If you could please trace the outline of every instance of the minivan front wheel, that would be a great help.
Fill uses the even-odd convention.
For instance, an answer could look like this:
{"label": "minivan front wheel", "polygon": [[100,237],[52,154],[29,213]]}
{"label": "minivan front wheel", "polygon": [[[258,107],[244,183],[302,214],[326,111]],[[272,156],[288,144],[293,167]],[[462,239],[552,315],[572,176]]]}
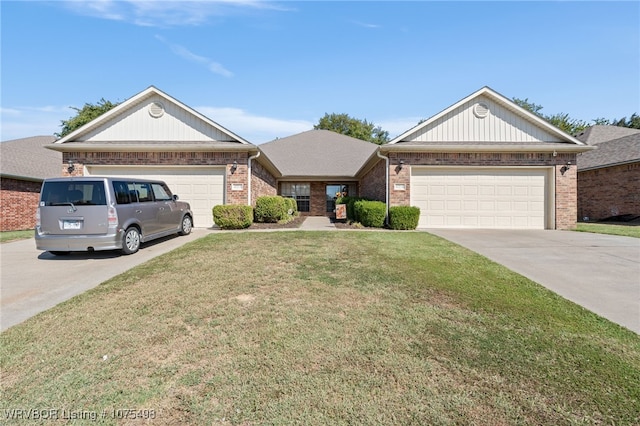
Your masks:
{"label": "minivan front wheel", "polygon": [[129,227],[125,232],[123,239],[123,244],[122,251],[124,254],[129,255],[137,252],[140,246],[140,235],[138,229],[134,227]]}
{"label": "minivan front wheel", "polygon": [[193,226],[192,218],[188,215],[185,215],[182,220],[181,227],[178,235],[182,235],[182,236],[190,234]]}

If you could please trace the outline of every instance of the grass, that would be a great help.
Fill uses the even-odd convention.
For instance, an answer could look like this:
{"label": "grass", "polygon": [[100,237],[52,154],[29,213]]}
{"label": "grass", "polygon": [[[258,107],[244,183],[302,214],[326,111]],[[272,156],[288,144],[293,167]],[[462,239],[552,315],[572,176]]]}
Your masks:
{"label": "grass", "polygon": [[34,238],[34,231],[32,228],[31,230],[9,231],[0,232],[0,243],[15,241],[25,239]]}
{"label": "grass", "polygon": [[597,223],[578,223],[577,226],[576,231],[616,235],[633,237],[640,238],[640,226],[626,225],[609,224]]}
{"label": "grass", "polygon": [[6,409],[51,409],[107,413],[90,424],[128,424],[121,409],[135,409],[138,416],[154,414],[154,424],[330,424],[529,425],[640,424],[640,337],[569,302],[538,285],[474,253],[424,232],[297,232],[212,234],[136,268],[0,334],[3,424],[19,424]]}

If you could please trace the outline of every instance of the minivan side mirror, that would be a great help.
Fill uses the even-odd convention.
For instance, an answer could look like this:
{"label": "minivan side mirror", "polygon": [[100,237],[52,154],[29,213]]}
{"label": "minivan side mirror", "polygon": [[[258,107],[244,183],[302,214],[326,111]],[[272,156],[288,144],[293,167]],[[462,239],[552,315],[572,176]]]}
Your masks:
{"label": "minivan side mirror", "polygon": [[172,199],[173,197],[173,201],[177,201],[179,198],[177,194],[173,194]]}

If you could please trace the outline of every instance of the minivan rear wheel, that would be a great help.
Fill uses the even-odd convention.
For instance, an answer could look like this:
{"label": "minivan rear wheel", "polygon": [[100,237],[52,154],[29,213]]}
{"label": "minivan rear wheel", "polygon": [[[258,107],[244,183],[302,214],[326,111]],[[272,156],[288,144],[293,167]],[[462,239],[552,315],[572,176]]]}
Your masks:
{"label": "minivan rear wheel", "polygon": [[179,234],[183,236],[186,235],[190,234],[193,226],[192,218],[188,215],[185,215],[182,220],[181,227]]}
{"label": "minivan rear wheel", "polygon": [[123,239],[123,243],[122,252],[127,255],[129,255],[137,252],[140,246],[140,234],[137,228],[133,227],[129,227],[125,232]]}

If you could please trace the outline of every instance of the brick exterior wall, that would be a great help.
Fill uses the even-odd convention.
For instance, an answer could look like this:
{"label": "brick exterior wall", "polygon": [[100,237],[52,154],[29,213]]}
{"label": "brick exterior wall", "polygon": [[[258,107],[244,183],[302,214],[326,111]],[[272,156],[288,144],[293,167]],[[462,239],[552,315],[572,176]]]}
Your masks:
{"label": "brick exterior wall", "polygon": [[273,196],[277,195],[277,181],[263,166],[256,161],[252,160],[252,185],[251,198],[252,196],[251,204],[255,207],[257,198],[263,196]]}
{"label": "brick exterior wall", "polygon": [[0,178],[0,231],[10,231],[31,229],[35,228],[35,213],[39,199],[39,195],[42,183],[8,178]]}
{"label": "brick exterior wall", "polygon": [[[390,205],[410,205],[410,165],[454,166],[480,167],[487,166],[553,166],[555,170],[555,229],[572,229],[576,228],[577,208],[577,182],[576,155],[569,153],[559,153],[555,156],[545,153],[400,153],[392,152],[388,155],[390,159]],[[406,189],[402,192],[394,189],[394,184],[404,184]],[[560,171],[566,163],[570,161],[572,165],[564,174]],[[405,161],[402,169],[398,168],[400,160]]]}
{"label": "brick exterior wall", "polygon": [[[226,166],[226,204],[246,204],[248,197],[248,152],[242,152],[73,152],[71,153],[63,153],[63,176],[82,176],[84,166],[101,165],[122,165],[133,166],[137,165],[154,166],[171,166],[176,165],[199,166],[205,165],[218,166],[222,165]],[[66,165],[69,160],[73,161],[75,169],[72,173],[68,173]],[[243,189],[234,191],[230,190],[235,182],[243,185]],[[233,174],[231,170],[235,160],[238,166]]]}
{"label": "brick exterior wall", "polygon": [[385,161],[381,160],[369,171],[363,176],[359,183],[360,191],[359,196],[371,199],[386,202],[386,184],[385,165]]}
{"label": "brick exterior wall", "polygon": [[628,164],[578,172],[578,184],[577,188],[578,200],[578,220],[598,220],[613,216],[628,214],[640,215],[640,163]]}

